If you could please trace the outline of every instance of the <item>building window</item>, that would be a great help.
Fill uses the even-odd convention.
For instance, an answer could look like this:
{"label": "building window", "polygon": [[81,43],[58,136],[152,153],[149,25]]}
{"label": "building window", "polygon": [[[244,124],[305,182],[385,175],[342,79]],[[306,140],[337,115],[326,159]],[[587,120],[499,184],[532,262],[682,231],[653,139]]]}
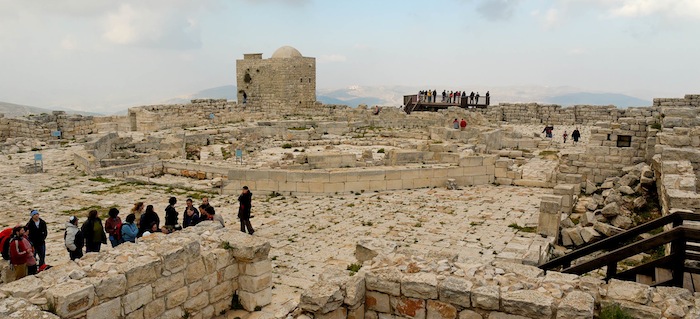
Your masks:
{"label": "building window", "polygon": [[618,135],[617,140],[617,147],[630,147],[631,145],[631,136],[627,135]]}

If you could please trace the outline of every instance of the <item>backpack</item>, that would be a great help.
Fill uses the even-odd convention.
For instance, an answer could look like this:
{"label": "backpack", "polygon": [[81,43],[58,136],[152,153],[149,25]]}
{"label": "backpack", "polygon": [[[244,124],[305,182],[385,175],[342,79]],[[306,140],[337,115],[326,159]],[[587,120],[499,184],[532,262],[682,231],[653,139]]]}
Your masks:
{"label": "backpack", "polygon": [[12,236],[12,228],[8,228],[3,230],[0,232],[0,246],[3,260],[10,260],[9,246],[10,240]]}

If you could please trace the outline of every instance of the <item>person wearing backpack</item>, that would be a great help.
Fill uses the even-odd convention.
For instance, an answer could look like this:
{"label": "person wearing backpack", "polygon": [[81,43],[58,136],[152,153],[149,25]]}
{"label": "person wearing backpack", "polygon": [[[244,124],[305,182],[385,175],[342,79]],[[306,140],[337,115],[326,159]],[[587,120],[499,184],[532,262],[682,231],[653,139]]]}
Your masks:
{"label": "person wearing backpack", "polygon": [[83,255],[84,237],[81,230],[78,227],[78,218],[74,216],[71,216],[66,224],[66,229],[64,235],[65,246],[69,253],[70,259],[73,260],[81,258]]}
{"label": "person wearing backpack", "polygon": [[16,226],[13,230],[13,236],[9,244],[10,256],[10,260],[15,272],[15,280],[21,279],[29,274],[36,274],[37,270],[36,260],[34,257],[34,249],[29,241],[26,237],[27,232],[25,226]]}
{"label": "person wearing backpack", "polygon": [[13,230],[12,226],[0,231],[0,245],[2,258],[5,260],[10,260],[9,249],[9,244],[11,239],[13,235]]}
{"label": "person wearing backpack", "polygon": [[48,235],[47,226],[46,222],[40,218],[40,213],[36,210],[32,210],[30,213],[30,219],[26,225],[26,229],[28,233],[28,239],[34,247],[35,253],[35,258],[38,258],[39,266],[43,266],[45,264],[46,246],[45,241]]}
{"label": "person wearing backpack", "polygon": [[139,230],[135,223],[136,218],[135,214],[132,213],[127,216],[124,224],[122,224],[121,231],[121,237],[123,240],[123,242],[130,242],[135,243]]}
{"label": "person wearing backpack", "polygon": [[111,208],[108,213],[109,217],[105,222],[105,230],[109,235],[109,240],[112,246],[115,247],[122,243],[121,234],[122,221],[118,216],[119,210],[115,208]]}

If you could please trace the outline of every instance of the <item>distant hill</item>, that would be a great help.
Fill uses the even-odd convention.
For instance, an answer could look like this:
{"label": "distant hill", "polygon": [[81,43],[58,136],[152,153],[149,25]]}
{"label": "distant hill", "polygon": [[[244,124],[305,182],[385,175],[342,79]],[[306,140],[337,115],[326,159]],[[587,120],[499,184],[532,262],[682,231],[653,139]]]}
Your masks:
{"label": "distant hill", "polygon": [[234,85],[226,85],[222,86],[206,89],[193,94],[185,95],[181,97],[173,98],[167,100],[161,103],[168,104],[184,104],[188,103],[193,99],[218,99],[237,100],[237,87]]}
{"label": "distant hill", "polygon": [[347,105],[351,107],[356,107],[361,104],[364,104],[369,106],[378,105],[385,105],[386,101],[380,98],[372,97],[368,97],[350,98],[346,100],[343,100],[326,96],[321,95],[317,96],[317,100],[325,104]]}
{"label": "distant hill", "polygon": [[553,96],[545,98],[543,102],[557,104],[564,106],[579,105],[614,105],[621,108],[645,106],[651,106],[653,101],[644,100],[623,94],[609,93],[598,93],[578,92],[576,93],[571,93]]}
{"label": "distant hill", "polygon": [[69,114],[78,114],[87,116],[90,115],[99,116],[103,114],[98,113],[81,111],[77,111],[58,108],[54,109],[49,109],[30,106],[11,103],[5,102],[0,102],[0,113],[4,114],[6,117],[13,118],[21,117],[33,114],[51,113],[55,110],[62,110]]}

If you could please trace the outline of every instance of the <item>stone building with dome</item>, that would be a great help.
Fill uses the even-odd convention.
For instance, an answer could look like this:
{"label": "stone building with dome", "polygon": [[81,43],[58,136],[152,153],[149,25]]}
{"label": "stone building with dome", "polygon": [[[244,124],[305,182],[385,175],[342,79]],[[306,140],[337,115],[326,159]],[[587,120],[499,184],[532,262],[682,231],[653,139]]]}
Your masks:
{"label": "stone building with dome", "polygon": [[263,59],[261,53],[245,54],[243,59],[236,61],[238,100],[240,105],[244,100],[244,92],[246,96],[246,106],[253,107],[264,111],[285,109],[292,110],[299,108],[309,108],[316,105],[316,63],[315,58],[302,56],[300,52],[291,46],[283,46],[276,50],[269,59]]}

